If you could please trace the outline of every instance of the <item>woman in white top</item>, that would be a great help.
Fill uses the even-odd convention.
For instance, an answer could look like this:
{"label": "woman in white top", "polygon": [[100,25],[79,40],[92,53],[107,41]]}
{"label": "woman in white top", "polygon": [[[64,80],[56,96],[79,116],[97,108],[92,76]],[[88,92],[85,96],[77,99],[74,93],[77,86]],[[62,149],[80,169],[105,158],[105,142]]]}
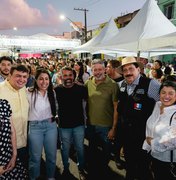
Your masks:
{"label": "woman in white top", "polygon": [[[147,121],[146,130],[146,140],[144,141],[143,148],[144,149],[151,152],[152,160],[152,168],[156,180],[160,180],[162,179],[169,180],[174,179],[171,174],[170,161],[171,163],[171,152],[173,149],[173,161],[176,166],[176,82],[172,81],[166,81],[161,85],[160,92],[160,101],[157,102],[154,109],[152,114]],[[175,173],[176,175],[176,171],[175,169]]]}
{"label": "woman in white top", "polygon": [[42,151],[44,146],[46,161],[46,172],[48,180],[54,179],[55,173],[56,162],[57,142],[58,133],[57,130],[57,125],[55,120],[56,112],[56,107],[54,93],[50,75],[47,70],[43,69],[38,69],[36,72],[34,87],[29,89],[27,93],[30,106],[29,113],[29,129],[28,133],[29,159],[29,174],[30,180],[37,179],[40,175],[40,167]]}

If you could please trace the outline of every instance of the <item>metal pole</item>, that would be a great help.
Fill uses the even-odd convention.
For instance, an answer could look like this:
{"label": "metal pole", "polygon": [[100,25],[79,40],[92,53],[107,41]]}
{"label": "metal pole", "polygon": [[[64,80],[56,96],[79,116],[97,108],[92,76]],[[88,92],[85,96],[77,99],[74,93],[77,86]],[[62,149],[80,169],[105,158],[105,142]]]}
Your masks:
{"label": "metal pole", "polygon": [[85,21],[85,42],[87,42],[87,22],[86,9],[84,9]]}
{"label": "metal pole", "polygon": [[87,12],[88,10],[87,9],[79,8],[74,8],[74,10],[83,11],[84,11],[85,24],[84,31],[84,38],[86,44],[87,41]]}

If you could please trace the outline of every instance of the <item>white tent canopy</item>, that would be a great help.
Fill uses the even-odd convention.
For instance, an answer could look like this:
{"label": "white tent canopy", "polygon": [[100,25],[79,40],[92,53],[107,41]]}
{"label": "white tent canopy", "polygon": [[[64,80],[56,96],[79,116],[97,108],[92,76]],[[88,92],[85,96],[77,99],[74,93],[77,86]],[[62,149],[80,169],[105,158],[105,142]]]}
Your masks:
{"label": "white tent canopy", "polygon": [[[150,51],[145,51],[144,53],[144,51],[140,53],[140,57],[144,58],[148,58],[151,59],[149,58],[162,55],[175,54],[176,54],[176,51],[174,47],[174,49],[172,48],[168,48],[167,50],[165,49],[157,49]],[[94,54],[108,54],[106,55],[110,54],[115,57],[118,58],[116,57],[132,56],[137,57],[137,53],[135,52],[125,51],[109,50],[99,50],[91,53]]]}
{"label": "white tent canopy", "polygon": [[53,37],[46,34],[41,33],[39,34],[38,34],[30,36],[14,36],[0,35],[0,48],[5,48],[9,49],[18,48],[22,50],[34,50],[38,51],[51,50],[59,49],[70,50],[81,44],[80,40],[76,39],[62,39]]}
{"label": "white tent canopy", "polygon": [[117,35],[119,31],[117,27],[115,22],[114,22],[113,18],[110,18],[110,20],[108,22],[98,35],[93,38],[86,43],[73,49],[73,52],[76,53],[91,52],[96,50],[94,49],[98,50],[100,48],[96,48],[100,43],[104,43],[113,38]]}
{"label": "white tent canopy", "polygon": [[154,44],[155,42],[156,46],[161,47],[161,44],[164,44],[167,48],[167,46],[171,46],[169,48],[176,51],[176,32],[172,33],[165,35],[161,37],[157,37],[149,40],[149,43]]}
{"label": "white tent canopy", "polygon": [[[159,42],[160,37],[164,36],[171,33],[176,32],[176,28],[164,15],[158,6],[156,1],[154,0],[147,0],[143,6],[140,10],[128,25],[121,30],[116,36],[105,42],[101,42],[98,46],[100,49],[106,49],[113,50],[124,49],[127,51],[137,52],[150,50],[166,46],[163,40]],[[158,39],[158,44],[157,42]]]}

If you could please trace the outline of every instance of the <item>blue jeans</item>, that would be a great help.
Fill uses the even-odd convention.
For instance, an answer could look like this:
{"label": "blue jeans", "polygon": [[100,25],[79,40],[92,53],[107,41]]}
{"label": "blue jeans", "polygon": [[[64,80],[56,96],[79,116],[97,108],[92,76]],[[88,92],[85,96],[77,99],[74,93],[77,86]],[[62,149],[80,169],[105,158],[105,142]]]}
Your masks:
{"label": "blue jeans", "polygon": [[110,158],[112,143],[108,138],[108,133],[111,127],[96,126],[94,125],[88,125],[86,131],[86,136],[89,142],[89,149],[90,161],[94,161],[94,155],[97,150],[97,147],[100,145],[102,147],[102,151],[104,155],[104,158],[102,160],[102,165],[106,167],[108,165]]}
{"label": "blue jeans", "polygon": [[44,147],[46,158],[46,165],[47,177],[52,179],[55,175],[56,162],[57,144],[57,132],[58,134],[56,122],[50,122],[50,118],[45,120],[41,121],[31,121],[29,124],[28,138],[29,158],[29,175],[31,180],[36,178],[39,177],[40,173],[40,168],[41,158],[43,147]]}
{"label": "blue jeans", "polygon": [[59,128],[59,135],[61,143],[61,152],[64,169],[67,170],[69,169],[69,154],[71,145],[73,144],[77,154],[78,168],[80,170],[82,170],[83,169],[85,164],[84,149],[84,141],[85,131],[85,127],[81,125],[74,128]]}

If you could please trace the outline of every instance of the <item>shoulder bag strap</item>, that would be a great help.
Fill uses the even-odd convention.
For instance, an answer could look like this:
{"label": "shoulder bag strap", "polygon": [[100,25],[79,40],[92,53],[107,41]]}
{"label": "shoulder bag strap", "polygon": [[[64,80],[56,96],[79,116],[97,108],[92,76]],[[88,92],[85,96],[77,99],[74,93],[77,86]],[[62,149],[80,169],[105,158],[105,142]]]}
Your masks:
{"label": "shoulder bag strap", "polygon": [[[172,121],[173,117],[176,113],[176,110],[172,115],[170,119],[169,125],[171,126]],[[172,164],[173,162],[173,150],[171,150],[171,151],[170,155],[171,153],[170,158]]]}

